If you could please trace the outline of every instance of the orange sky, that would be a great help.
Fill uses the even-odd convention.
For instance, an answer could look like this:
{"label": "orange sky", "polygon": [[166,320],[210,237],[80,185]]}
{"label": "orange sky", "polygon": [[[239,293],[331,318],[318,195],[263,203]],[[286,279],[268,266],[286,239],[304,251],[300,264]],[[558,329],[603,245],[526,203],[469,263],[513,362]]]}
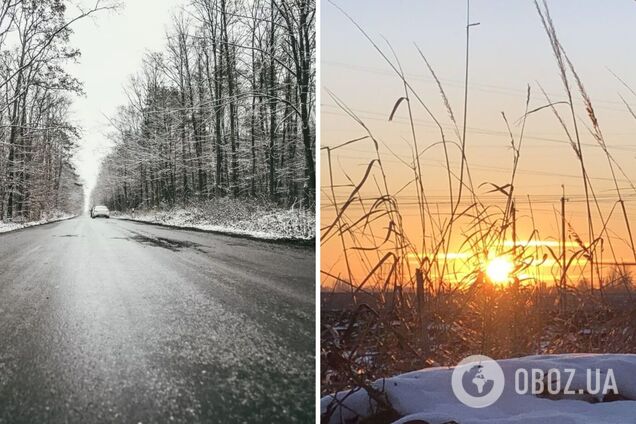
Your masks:
{"label": "orange sky", "polygon": [[[505,197],[485,183],[508,184],[514,157],[502,112],[506,113],[515,140],[519,140],[527,84],[531,86],[530,110],[546,104],[539,83],[549,94],[553,102],[565,99],[554,59],[537,14],[530,2],[510,4],[474,1],[471,13],[475,22],[481,22],[471,32],[471,63],[466,152],[473,184],[481,202],[494,211],[505,206]],[[332,5],[324,3],[321,25],[339,31],[322,31],[321,145],[331,147],[367,135],[366,130],[336,105],[330,91],[360,119],[378,141],[389,193],[397,193],[405,233],[414,245],[411,261],[421,257],[422,232],[411,170],[413,139],[406,102],[399,106],[392,122],[387,121],[396,100],[405,94],[400,79],[355,28]],[[590,94],[610,153],[628,176],[618,178],[630,222],[636,222],[636,192],[629,183],[634,180],[636,121],[630,114],[618,94],[636,109],[636,96],[612,76],[608,69],[627,78],[635,63],[616,47],[628,36],[636,40],[636,31],[617,4],[614,9],[590,2],[563,1],[553,7],[552,14],[562,42]],[[378,34],[385,36],[393,46],[413,88],[441,123],[448,141],[459,140],[437,88],[412,42],[416,42],[434,67],[446,91],[461,133],[463,94],[465,5],[464,1],[404,3],[388,12],[385,2],[372,1],[357,9],[354,1],[342,4],[390,56],[386,43]],[[527,251],[540,259],[544,253],[551,257],[538,270],[544,280],[558,269],[545,243],[558,253],[561,221],[559,201],[564,184],[566,192],[566,220],[585,243],[589,242],[583,184],[579,163],[557,119],[547,108],[528,117],[515,182],[518,239],[544,245]],[[591,126],[578,93],[575,100],[584,158],[601,213],[593,208],[595,233],[600,233],[601,215],[607,224],[602,253],[599,246],[597,262],[634,262],[607,159],[585,126]],[[435,225],[449,216],[451,205],[439,129],[422,106],[412,99],[411,103],[425,192],[431,214],[425,241],[432,246]],[[362,140],[332,152],[332,168],[337,202],[342,204],[376,155],[371,140]],[[360,281],[377,260],[379,253],[350,249],[371,246],[371,232],[381,240],[387,232],[387,218],[357,233],[357,240],[345,240],[350,257],[353,280]],[[322,244],[322,270],[333,275],[348,275],[340,238],[334,237]],[[355,222],[384,186],[382,176],[376,167],[358,196],[365,200],[349,208],[346,222]],[[335,214],[331,199],[327,155],[322,151],[322,227],[332,224]],[[456,223],[449,253],[459,255],[448,262],[463,262],[462,255],[475,249],[459,246],[470,230],[470,219]],[[452,171],[459,175],[461,158],[457,149],[451,149],[450,158]],[[595,33],[581,28],[596,28],[602,19],[615,23]],[[469,206],[471,199],[466,190],[459,209]],[[576,242],[568,237],[570,253],[578,249]],[[571,272],[570,279],[577,279],[581,269]],[[567,107],[558,106],[566,118]],[[456,182],[452,185],[456,196],[458,188]],[[531,237],[533,227],[540,232]]]}

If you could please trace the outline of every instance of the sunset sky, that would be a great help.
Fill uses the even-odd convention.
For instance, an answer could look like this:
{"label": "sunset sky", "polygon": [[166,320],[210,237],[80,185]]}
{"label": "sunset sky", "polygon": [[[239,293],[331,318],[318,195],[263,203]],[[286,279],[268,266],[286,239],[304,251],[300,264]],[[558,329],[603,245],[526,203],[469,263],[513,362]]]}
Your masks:
{"label": "sunset sky", "polygon": [[[505,112],[517,141],[520,129],[516,123],[525,110],[526,85],[531,87],[530,110],[547,103],[539,88],[539,83],[554,101],[564,100],[564,92],[550,45],[532,1],[473,1],[471,5],[471,21],[481,24],[471,29],[470,69],[467,144],[467,155],[475,188],[485,182],[504,184],[508,182],[513,159],[509,136],[500,112]],[[402,83],[389,66],[348,19],[330,3],[322,4],[321,121],[321,146],[334,146],[365,135],[364,130],[334,104],[329,90],[361,118],[379,141],[391,191],[395,192],[408,182],[412,173],[401,161],[411,162],[408,144],[412,138],[406,106],[402,103],[391,123],[387,120],[397,99],[405,94]],[[636,59],[627,48],[636,37],[636,3],[627,0],[608,3],[589,1],[560,0],[548,3],[560,40],[590,95],[609,150],[631,180],[636,180],[636,122],[621,100],[619,93],[636,109],[636,97],[613,76],[611,70],[636,89],[632,71],[636,65]],[[415,47],[415,42],[427,57],[444,86],[456,118],[461,126],[463,109],[466,1],[341,1],[336,3],[349,13],[387,54],[391,54],[383,37],[389,41],[395,50],[411,84],[444,126],[448,139],[457,140],[437,88]],[[588,237],[580,166],[562,128],[548,108],[530,116],[527,121],[515,186],[520,240],[530,236],[531,221],[527,195],[532,201],[535,221],[542,240],[558,240],[560,219],[558,214],[562,183],[568,195],[566,219],[586,242]],[[583,155],[605,219],[617,200],[606,157],[586,128],[590,123],[577,91],[574,99],[582,133]],[[348,184],[345,173],[355,182],[359,181],[374,154],[371,142],[365,140],[332,153],[335,185]],[[448,209],[448,187],[441,148],[436,146],[422,155],[425,191],[430,203]],[[422,107],[413,102],[412,106],[420,150],[439,140],[439,132]],[[625,222],[616,209],[608,224],[618,261],[633,261],[633,255],[626,245]],[[334,240],[322,245],[322,269],[343,272],[341,246]],[[413,186],[398,196],[406,222],[405,229],[418,232]],[[322,151],[322,226],[328,225],[335,217],[327,195],[326,154]],[[619,177],[630,221],[636,223],[636,193],[625,179]],[[490,187],[477,189],[483,201],[501,205],[500,194],[485,194]],[[346,198],[352,187],[340,187],[336,192],[340,203]],[[455,151],[450,160],[457,168],[461,158]],[[558,110],[566,117],[567,108],[561,105]],[[603,260],[611,260],[606,246]],[[596,228],[602,226],[595,211]]]}

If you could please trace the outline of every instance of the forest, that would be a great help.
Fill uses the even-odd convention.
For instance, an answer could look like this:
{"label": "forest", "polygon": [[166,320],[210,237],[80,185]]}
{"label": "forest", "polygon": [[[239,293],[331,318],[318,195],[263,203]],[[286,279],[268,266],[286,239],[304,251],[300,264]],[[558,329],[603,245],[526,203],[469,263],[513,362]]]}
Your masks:
{"label": "forest", "polygon": [[72,162],[72,157],[81,136],[80,129],[72,124],[69,110],[73,97],[82,94],[82,84],[65,70],[65,65],[78,60],[80,52],[68,45],[74,22],[105,9],[98,1],[92,9],[82,10],[69,17],[65,2],[58,0],[3,0],[0,6],[0,221],[37,220],[53,212],[76,212],[81,209],[83,190]]}
{"label": "forest", "polygon": [[131,77],[126,89],[128,101],[110,119],[113,148],[102,164],[97,186],[93,194],[93,203],[103,203],[113,210],[186,207],[220,199],[259,202],[281,208],[294,207],[313,208],[315,192],[315,0],[282,1],[278,0],[195,0],[175,11],[166,34],[165,51],[147,52],[137,73]]}

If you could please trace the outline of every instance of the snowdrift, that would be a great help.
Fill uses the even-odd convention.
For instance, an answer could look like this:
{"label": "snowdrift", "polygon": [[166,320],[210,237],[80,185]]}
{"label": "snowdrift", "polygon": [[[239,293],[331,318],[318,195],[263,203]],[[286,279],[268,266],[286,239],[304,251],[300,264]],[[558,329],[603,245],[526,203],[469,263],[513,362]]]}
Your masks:
{"label": "snowdrift", "polygon": [[232,199],[216,199],[196,205],[192,205],[185,208],[177,207],[163,209],[137,210],[133,216],[131,212],[114,212],[111,216],[144,222],[186,228],[246,236],[254,238],[270,240],[294,240],[307,241],[315,239],[315,216],[313,209],[299,208],[281,208],[270,204]]}
{"label": "snowdrift", "polygon": [[[451,375],[454,368],[430,368],[376,381],[372,387],[386,394],[388,400],[401,417],[395,424],[441,424],[446,423],[471,424],[636,424],[636,354],[568,354],[564,355],[539,355],[497,361],[503,370],[505,379],[504,393],[493,405],[479,409],[468,407],[456,399],[451,387]],[[565,374],[566,369],[575,369],[570,389],[576,391],[587,388],[587,369],[600,369],[603,376],[611,369],[615,377],[620,396],[610,398],[587,393],[582,395],[551,395],[517,394],[515,387],[515,373],[520,367],[529,371],[534,368],[542,369],[546,375],[549,369],[559,369]],[[321,414],[332,411],[329,423],[355,423],[364,418],[369,418],[377,412],[374,403],[363,388],[352,393],[348,391],[324,397],[321,401]]]}
{"label": "snowdrift", "polygon": [[0,221],[0,233],[3,233],[13,231],[24,228],[41,225],[54,222],[70,219],[76,216],[65,212],[58,211],[54,211],[47,214],[43,214],[42,218],[38,221],[20,222],[6,222]]}

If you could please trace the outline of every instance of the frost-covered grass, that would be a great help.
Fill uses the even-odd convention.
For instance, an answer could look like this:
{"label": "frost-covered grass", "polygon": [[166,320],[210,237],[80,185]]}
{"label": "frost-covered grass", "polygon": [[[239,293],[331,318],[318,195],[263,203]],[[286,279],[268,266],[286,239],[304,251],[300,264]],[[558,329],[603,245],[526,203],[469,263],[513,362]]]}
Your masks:
{"label": "frost-covered grass", "polygon": [[76,216],[59,210],[55,210],[50,212],[43,214],[41,219],[37,221],[32,221],[24,222],[20,221],[8,222],[0,221],[0,233],[3,233],[20,229],[44,224],[57,221],[68,219]]}
{"label": "frost-covered grass", "polygon": [[161,208],[145,210],[136,210],[133,218],[131,211],[113,213],[113,217],[118,217],[153,223],[189,228],[243,235],[265,239],[279,239],[312,240],[315,236],[315,211],[300,207],[283,208],[267,202],[240,199],[220,198],[185,207]]}
{"label": "frost-covered grass", "polygon": [[[636,354],[570,354],[566,355],[538,355],[497,361],[504,371],[505,385],[503,394],[493,405],[478,409],[468,407],[457,400],[451,388],[451,376],[453,368],[442,367],[430,368],[376,381],[372,387],[383,394],[401,418],[394,420],[369,420],[371,416],[379,417],[367,392],[363,389],[353,392],[345,391],[332,396],[325,396],[321,401],[321,415],[333,407],[329,423],[359,422],[364,417],[371,422],[419,423],[438,424],[450,423],[463,424],[541,424],[555,423],[564,424],[636,423]],[[528,370],[541,369],[546,376],[549,369],[559,369],[563,377],[569,377],[567,369],[576,370],[569,390],[578,391],[587,387],[587,369],[601,369],[601,386],[610,368],[614,373],[617,388],[622,400],[603,401],[602,397],[569,395],[557,396],[539,396],[531,394],[518,394],[515,389],[515,371],[521,368]],[[337,397],[343,406],[333,400]]]}

